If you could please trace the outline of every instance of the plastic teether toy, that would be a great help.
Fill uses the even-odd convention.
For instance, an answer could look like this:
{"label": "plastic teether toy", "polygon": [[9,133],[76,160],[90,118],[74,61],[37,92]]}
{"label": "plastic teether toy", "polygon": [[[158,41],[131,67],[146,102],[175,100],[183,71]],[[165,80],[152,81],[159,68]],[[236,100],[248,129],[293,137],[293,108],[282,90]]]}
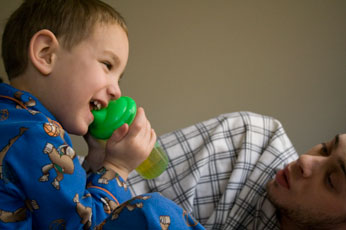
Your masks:
{"label": "plastic teether toy", "polygon": [[[98,139],[104,140],[109,139],[114,131],[125,123],[131,125],[136,115],[137,109],[135,101],[129,97],[120,97],[118,100],[112,101],[109,103],[108,107],[100,110],[93,110],[92,113],[94,115],[94,119],[93,123],[89,127],[89,131],[92,136]],[[148,179],[152,179],[160,175],[166,169],[168,162],[167,156],[157,142],[153,149],[148,158],[137,167],[136,170],[143,178]]]}

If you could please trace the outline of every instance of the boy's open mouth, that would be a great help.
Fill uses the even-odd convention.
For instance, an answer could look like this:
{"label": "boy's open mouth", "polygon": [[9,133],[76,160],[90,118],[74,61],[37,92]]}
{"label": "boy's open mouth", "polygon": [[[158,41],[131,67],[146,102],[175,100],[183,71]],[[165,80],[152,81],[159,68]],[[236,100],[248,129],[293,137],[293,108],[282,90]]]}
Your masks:
{"label": "boy's open mouth", "polygon": [[95,100],[91,100],[90,103],[90,110],[100,110],[102,107],[102,105],[99,101]]}

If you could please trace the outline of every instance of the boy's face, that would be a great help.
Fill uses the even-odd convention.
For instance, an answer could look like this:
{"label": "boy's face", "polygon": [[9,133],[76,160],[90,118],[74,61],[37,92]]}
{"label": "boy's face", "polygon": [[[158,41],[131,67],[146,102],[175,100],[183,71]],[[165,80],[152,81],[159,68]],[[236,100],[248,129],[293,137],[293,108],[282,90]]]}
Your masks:
{"label": "boy's face", "polygon": [[109,24],[107,25],[96,25],[93,34],[69,51],[59,46],[57,53],[57,58],[52,72],[50,76],[51,90],[45,104],[52,113],[68,132],[73,134],[80,135],[86,134],[88,127],[93,121],[93,116],[90,110],[97,106],[107,107],[109,100],[117,99],[122,95],[118,83],[123,73],[128,60],[129,50],[128,38],[126,34],[120,26],[116,24]]}
{"label": "boy's face", "polygon": [[346,134],[337,135],[337,136],[329,142],[317,145],[310,150],[305,154],[300,156],[298,160],[291,163],[282,170],[278,172],[275,179],[267,184],[267,189],[269,197],[274,204],[280,210],[281,214],[298,223],[310,224],[311,229],[314,225],[321,227],[325,225],[322,223],[328,223],[336,229],[336,223],[346,219]]}

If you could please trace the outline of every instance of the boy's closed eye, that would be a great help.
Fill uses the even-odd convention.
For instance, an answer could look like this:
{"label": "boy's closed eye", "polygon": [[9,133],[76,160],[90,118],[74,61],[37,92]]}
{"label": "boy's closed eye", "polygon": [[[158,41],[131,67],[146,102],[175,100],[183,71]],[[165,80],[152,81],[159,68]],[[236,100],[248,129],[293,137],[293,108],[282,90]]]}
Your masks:
{"label": "boy's closed eye", "polygon": [[113,66],[110,62],[106,61],[102,61],[102,65],[103,63],[109,71],[112,70]]}

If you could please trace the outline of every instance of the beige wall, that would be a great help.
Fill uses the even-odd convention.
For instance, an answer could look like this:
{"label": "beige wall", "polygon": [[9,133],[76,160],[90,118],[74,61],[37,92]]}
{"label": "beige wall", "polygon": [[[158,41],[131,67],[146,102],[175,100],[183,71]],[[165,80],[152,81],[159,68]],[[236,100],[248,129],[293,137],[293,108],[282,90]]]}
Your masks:
{"label": "beige wall", "polygon": [[[242,110],[246,110],[273,116],[282,122],[297,149],[301,153],[314,144],[319,143],[341,132],[346,132],[346,0],[267,0],[261,1],[237,0],[176,0],[172,1],[156,0],[108,0],[107,2],[116,7],[126,19],[129,27],[130,57],[127,70],[121,84],[124,95],[132,96],[138,103],[146,109],[147,114],[158,134],[162,134],[210,118],[219,114]],[[0,0],[0,19],[4,20],[21,1],[17,0],[8,1]],[[74,138],[75,148],[81,152],[86,149],[80,138]],[[4,70],[1,66],[0,75],[4,76]]]}

